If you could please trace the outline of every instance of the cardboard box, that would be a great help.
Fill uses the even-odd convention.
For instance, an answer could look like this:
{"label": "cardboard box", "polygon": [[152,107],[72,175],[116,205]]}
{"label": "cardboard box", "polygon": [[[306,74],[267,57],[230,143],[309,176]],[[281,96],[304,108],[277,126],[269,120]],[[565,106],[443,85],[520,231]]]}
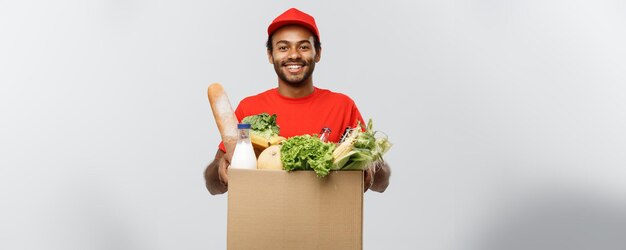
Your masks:
{"label": "cardboard box", "polygon": [[284,171],[229,169],[228,214],[227,243],[228,249],[234,250],[241,249],[362,249],[363,197],[363,171],[333,171],[325,178],[318,178],[313,171]]}

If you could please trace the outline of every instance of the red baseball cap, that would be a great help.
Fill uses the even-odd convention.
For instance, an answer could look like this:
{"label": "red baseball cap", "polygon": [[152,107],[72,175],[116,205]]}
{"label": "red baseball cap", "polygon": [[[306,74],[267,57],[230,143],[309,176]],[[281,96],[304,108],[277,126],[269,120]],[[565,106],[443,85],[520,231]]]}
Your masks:
{"label": "red baseball cap", "polygon": [[286,25],[294,24],[302,26],[308,29],[317,36],[319,42],[320,35],[314,19],[312,16],[299,10],[295,8],[291,8],[286,11],[274,19],[268,28],[268,36],[270,36],[277,30],[282,27]]}

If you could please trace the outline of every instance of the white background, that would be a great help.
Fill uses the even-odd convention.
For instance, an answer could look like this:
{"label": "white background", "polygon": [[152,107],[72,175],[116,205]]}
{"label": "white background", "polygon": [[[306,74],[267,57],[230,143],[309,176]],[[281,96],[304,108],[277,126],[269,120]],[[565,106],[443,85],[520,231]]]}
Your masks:
{"label": "white background", "polygon": [[394,172],[387,193],[365,193],[364,249],[624,249],[626,176],[626,6],[624,1],[253,1],[91,1],[0,1],[0,249],[226,249],[226,195],[210,196],[205,188],[202,172],[214,155],[219,138],[206,96],[206,87],[213,82],[223,83],[234,106],[244,97],[276,86],[276,76],[265,55],[266,27],[275,16],[292,6],[316,16],[324,52],[313,77],[316,86],[347,94],[355,100],[365,118],[373,117],[375,128],[386,132],[395,145],[386,157]]}

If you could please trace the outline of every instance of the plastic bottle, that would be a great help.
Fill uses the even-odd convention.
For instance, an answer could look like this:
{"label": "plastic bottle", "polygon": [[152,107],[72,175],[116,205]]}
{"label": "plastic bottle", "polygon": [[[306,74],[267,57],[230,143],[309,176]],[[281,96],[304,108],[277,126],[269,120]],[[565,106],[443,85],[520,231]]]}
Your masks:
{"label": "plastic bottle", "polygon": [[249,137],[250,124],[238,124],[238,135],[237,144],[234,151],[230,166],[230,168],[245,169],[257,169],[257,161],[255,153]]}
{"label": "plastic bottle", "polygon": [[344,131],[340,138],[339,143],[342,143],[346,138],[347,137],[351,130],[350,126],[347,126]]}
{"label": "plastic bottle", "polygon": [[327,127],[323,127],[321,131],[319,137],[322,142],[328,142],[331,131],[331,129]]}

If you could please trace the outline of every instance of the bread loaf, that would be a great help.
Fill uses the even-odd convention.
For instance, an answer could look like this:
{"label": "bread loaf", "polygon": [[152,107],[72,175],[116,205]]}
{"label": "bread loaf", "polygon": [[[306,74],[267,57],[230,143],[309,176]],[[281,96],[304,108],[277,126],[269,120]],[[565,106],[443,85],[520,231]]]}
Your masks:
{"label": "bread loaf", "polygon": [[225,157],[230,163],[237,141],[238,135],[238,131],[237,127],[238,121],[227,95],[220,83],[213,83],[208,88],[207,93],[208,97],[215,121],[221,135],[222,142],[223,142],[226,149]]}

